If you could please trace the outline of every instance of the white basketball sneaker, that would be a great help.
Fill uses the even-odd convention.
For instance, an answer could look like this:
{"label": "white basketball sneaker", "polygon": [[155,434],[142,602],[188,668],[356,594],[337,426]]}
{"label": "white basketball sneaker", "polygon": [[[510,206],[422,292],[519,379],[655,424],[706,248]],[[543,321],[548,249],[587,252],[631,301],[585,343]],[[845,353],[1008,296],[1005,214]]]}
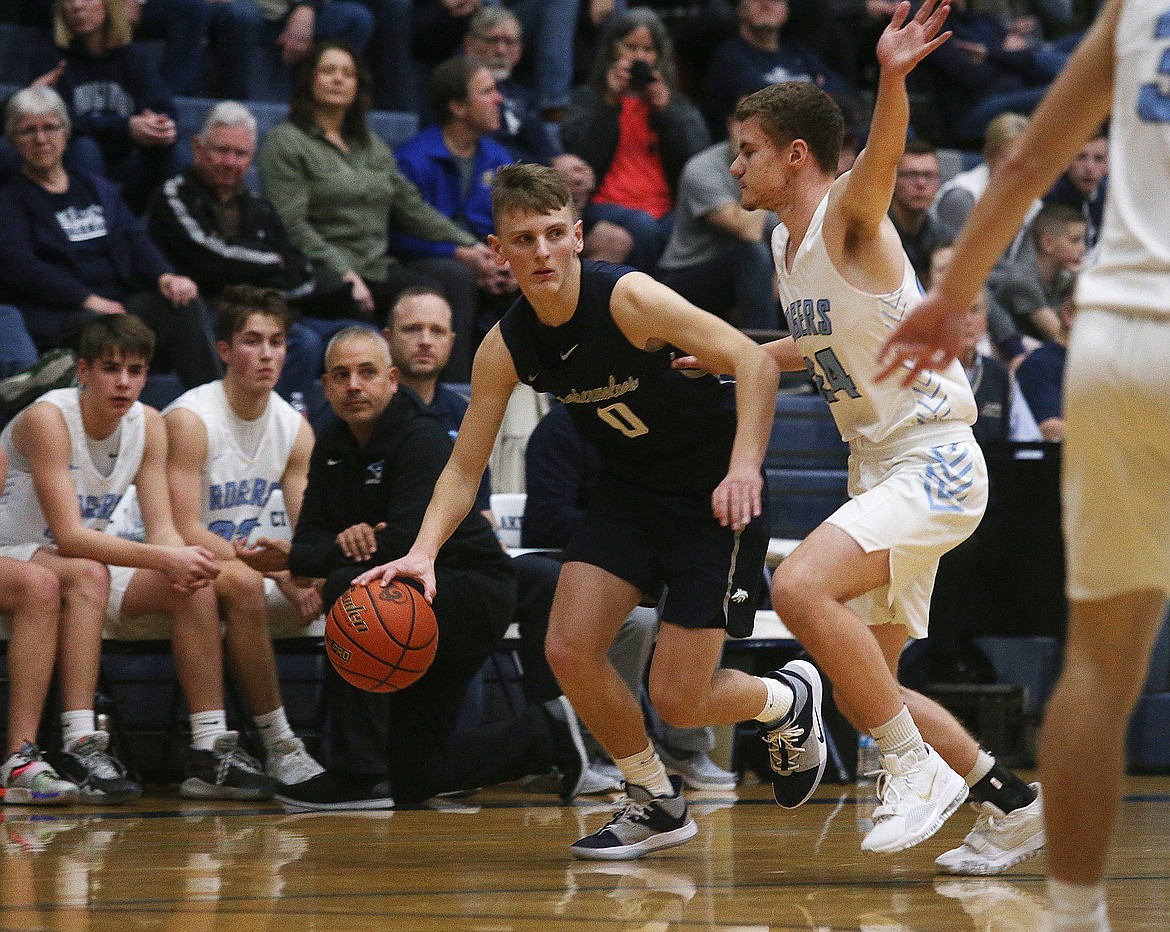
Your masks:
{"label": "white basketball sneaker", "polygon": [[307,751],[302,741],[296,737],[279,741],[268,747],[265,768],[266,775],[286,786],[302,783],[323,773],[324,769]]}
{"label": "white basketball sneaker", "polygon": [[974,826],[960,846],[939,856],[934,863],[943,871],[952,874],[984,876],[998,874],[1043,850],[1045,843],[1042,794],[1040,784],[1035,782],[1031,787],[1038,795],[1030,805],[1005,813],[991,802],[984,801],[972,805],[980,814]]}
{"label": "white basketball sneaker", "polygon": [[933,835],[967,798],[968,790],[965,781],[927,744],[922,751],[911,750],[901,755],[882,755],[882,768],[878,776],[877,790],[880,803],[873,813],[874,826],[862,842],[862,851],[889,854],[917,845]]}

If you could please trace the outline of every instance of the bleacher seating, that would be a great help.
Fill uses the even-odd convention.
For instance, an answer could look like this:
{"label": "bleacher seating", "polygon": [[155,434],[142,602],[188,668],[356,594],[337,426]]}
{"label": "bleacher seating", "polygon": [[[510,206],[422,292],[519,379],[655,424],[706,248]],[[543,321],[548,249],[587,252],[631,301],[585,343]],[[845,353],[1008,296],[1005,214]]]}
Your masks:
{"label": "bleacher seating", "polygon": [[819,395],[783,392],[777,395],[776,414],[765,459],[765,472],[770,501],[771,533],[774,538],[802,539],[847,500],[847,474],[848,446],[842,441],[827,405]]}

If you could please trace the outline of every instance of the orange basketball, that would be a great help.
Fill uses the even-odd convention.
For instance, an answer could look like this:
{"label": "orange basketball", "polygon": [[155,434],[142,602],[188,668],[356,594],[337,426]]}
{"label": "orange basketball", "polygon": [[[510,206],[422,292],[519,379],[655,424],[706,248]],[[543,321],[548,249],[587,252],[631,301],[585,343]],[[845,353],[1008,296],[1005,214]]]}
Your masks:
{"label": "orange basketball", "polygon": [[352,587],[344,592],[333,605],[327,617],[324,638],[327,655],[338,673],[352,685],[369,692],[394,692],[408,687],[425,673],[434,659],[438,642],[438,629],[433,609],[416,589],[396,580],[384,588],[378,584]]}

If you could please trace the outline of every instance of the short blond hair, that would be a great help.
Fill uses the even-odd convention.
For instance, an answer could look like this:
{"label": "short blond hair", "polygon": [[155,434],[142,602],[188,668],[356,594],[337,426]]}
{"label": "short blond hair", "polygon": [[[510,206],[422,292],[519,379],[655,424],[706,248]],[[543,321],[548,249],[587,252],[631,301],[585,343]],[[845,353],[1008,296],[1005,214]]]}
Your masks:
{"label": "short blond hair", "polygon": [[991,160],[1025,131],[1029,124],[1029,117],[1013,112],[1007,112],[1001,114],[991,121],[985,131],[983,152],[985,160]]}

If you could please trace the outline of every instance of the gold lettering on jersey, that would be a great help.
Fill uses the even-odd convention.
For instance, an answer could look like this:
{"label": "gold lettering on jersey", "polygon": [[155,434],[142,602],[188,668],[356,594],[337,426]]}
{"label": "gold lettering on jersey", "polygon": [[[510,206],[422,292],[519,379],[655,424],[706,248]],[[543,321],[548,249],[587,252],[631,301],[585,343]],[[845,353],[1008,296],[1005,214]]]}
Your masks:
{"label": "gold lettering on jersey", "polygon": [[606,401],[636,390],[639,385],[639,378],[632,376],[619,384],[611,374],[607,385],[597,388],[580,391],[573,389],[564,396],[558,396],[558,400],[565,404],[587,404]]}
{"label": "gold lettering on jersey", "polygon": [[364,632],[368,631],[368,625],[363,621],[361,608],[357,606],[347,592],[343,594],[341,599],[343,608],[349,621],[354,628],[359,631]]}

